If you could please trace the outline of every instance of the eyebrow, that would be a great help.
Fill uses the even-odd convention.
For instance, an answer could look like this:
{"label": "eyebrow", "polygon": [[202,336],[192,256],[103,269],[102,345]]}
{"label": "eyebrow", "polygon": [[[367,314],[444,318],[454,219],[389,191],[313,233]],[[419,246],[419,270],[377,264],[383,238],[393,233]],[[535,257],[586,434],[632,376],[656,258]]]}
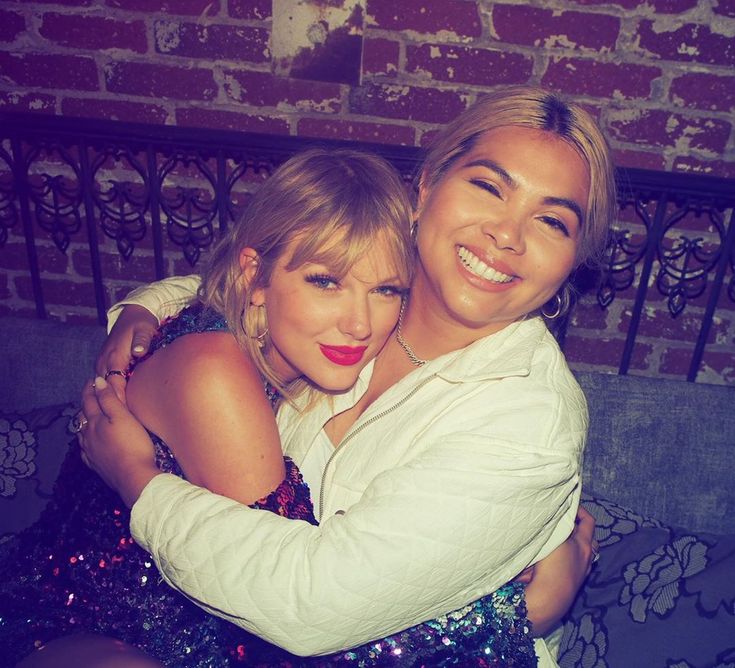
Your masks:
{"label": "eyebrow", "polygon": [[[517,187],[517,183],[506,170],[494,161],[486,158],[481,158],[467,163],[466,167],[474,167],[478,166],[487,168],[497,174],[509,188],[514,189]],[[581,208],[578,203],[573,200],[567,198],[551,197],[545,197],[544,204],[560,206],[567,208],[577,217],[580,227],[583,223],[584,219],[584,215]]]}

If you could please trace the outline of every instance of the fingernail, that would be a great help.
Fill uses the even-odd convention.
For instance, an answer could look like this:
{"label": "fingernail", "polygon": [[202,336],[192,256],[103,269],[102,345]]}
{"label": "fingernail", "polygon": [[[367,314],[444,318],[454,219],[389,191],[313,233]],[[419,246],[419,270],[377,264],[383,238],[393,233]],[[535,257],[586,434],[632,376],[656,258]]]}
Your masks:
{"label": "fingernail", "polygon": [[132,351],[135,353],[143,353],[145,350],[144,346],[140,345],[135,345],[134,347],[133,345]]}
{"label": "fingernail", "polygon": [[98,375],[95,379],[94,385],[95,389],[100,390],[105,389],[107,386],[107,382],[103,377],[99,376]]}

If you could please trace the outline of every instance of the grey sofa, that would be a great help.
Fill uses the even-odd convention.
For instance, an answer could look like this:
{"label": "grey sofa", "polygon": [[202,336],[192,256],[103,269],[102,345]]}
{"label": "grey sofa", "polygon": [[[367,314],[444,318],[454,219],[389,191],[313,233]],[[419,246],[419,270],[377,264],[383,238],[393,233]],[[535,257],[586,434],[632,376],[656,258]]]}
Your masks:
{"label": "grey sofa", "polygon": [[[588,399],[591,421],[584,463],[585,486],[594,493],[674,525],[721,533],[735,533],[735,388],[631,376],[621,376],[591,372],[577,372],[577,377]],[[72,404],[77,401],[82,384],[92,375],[92,364],[106,334],[102,326],[60,324],[54,321],[2,316],[0,324],[0,411],[22,413],[45,406]]]}
{"label": "grey sofa", "polygon": [[[735,388],[637,377],[581,372],[576,374],[589,402],[591,422],[584,463],[584,478],[588,508],[595,516],[602,555],[563,628],[559,661],[562,668],[631,668],[717,666],[735,666],[735,490]],[[83,383],[92,376],[92,362],[104,338],[104,328],[2,316],[0,323],[0,439],[4,439],[0,464],[0,541],[35,520],[46,502],[71,437],[67,430]]]}

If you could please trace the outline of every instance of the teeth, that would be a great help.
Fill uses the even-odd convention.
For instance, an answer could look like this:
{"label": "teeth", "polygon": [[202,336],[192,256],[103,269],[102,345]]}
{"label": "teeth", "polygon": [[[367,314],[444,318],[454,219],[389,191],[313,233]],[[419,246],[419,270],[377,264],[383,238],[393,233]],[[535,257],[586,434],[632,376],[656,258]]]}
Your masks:
{"label": "teeth", "polygon": [[498,283],[506,283],[512,281],[513,277],[500,272],[485,263],[463,246],[458,246],[458,255],[464,266],[472,273],[484,279]]}

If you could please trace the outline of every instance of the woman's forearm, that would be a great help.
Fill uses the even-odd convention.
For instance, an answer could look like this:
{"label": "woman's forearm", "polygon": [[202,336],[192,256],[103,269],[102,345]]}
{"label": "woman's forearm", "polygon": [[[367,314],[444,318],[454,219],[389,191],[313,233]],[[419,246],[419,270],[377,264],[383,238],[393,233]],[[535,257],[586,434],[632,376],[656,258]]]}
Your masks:
{"label": "woman's forearm", "polygon": [[134,304],[142,307],[155,315],[159,321],[174,315],[195,296],[201,281],[199,275],[193,275],[171,277],[139,287],[128,294],[124,300],[113,305],[107,312],[108,322],[108,332],[113,326],[124,306],[128,304]]}
{"label": "woman's forearm", "polygon": [[[507,509],[494,513],[488,511],[494,502],[490,493],[480,500],[468,498],[467,489],[480,488],[478,481],[469,480],[454,491],[451,477],[428,471],[420,493],[406,496],[401,493],[401,472],[395,470],[344,515],[328,517],[317,527],[248,508],[165,475],[149,483],[133,510],[133,530],[136,540],[152,553],[167,581],[211,611],[299,655],[325,654],[361,644],[457,609],[501,586],[545,548],[554,529],[568,514],[565,503],[571,499],[576,482],[561,475],[555,489],[529,490],[523,477],[512,482],[519,484],[517,517],[528,517],[528,525],[499,542],[496,537],[508,532]],[[534,506],[533,512],[523,512],[525,502]],[[556,507],[554,511],[541,515],[537,510]],[[501,496],[508,494],[509,484],[504,484]],[[413,469],[402,475],[422,475]],[[480,504],[488,510],[479,516]],[[498,474],[507,481],[506,471]],[[216,571],[216,587],[211,584]],[[448,494],[435,494],[441,488]],[[491,490],[494,481],[486,480]]]}

